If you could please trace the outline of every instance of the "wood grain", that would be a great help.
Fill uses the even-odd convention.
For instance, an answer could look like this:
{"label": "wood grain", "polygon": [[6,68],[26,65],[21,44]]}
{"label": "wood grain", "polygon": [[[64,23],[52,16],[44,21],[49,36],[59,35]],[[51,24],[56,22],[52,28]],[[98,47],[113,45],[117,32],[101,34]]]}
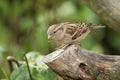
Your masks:
{"label": "wood grain", "polygon": [[82,48],[78,46],[70,45],[72,46],[70,46],[66,49],[65,50],[61,50],[61,52],[57,51],[55,51],[50,54],[46,55],[44,59],[44,63],[45,63],[54,71],[65,80],[120,80],[120,75],[119,77],[120,71],[120,56],[101,55],[91,52]]}

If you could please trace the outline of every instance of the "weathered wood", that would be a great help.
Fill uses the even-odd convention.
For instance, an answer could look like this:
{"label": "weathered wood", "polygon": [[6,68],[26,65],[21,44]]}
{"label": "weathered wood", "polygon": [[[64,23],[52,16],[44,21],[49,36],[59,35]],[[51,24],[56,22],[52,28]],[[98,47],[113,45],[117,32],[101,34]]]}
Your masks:
{"label": "weathered wood", "polygon": [[117,31],[120,32],[120,1],[118,0],[83,0],[98,16],[103,20],[104,20],[107,25]]}
{"label": "weathered wood", "polygon": [[116,56],[104,55],[96,54],[87,50],[84,49],[78,46],[77,46],[72,45],[67,48],[68,49],[62,50],[62,49],[58,51],[55,51],[50,54],[46,55],[44,59],[44,63],[45,63],[54,71],[65,80],[120,80],[120,56]]}

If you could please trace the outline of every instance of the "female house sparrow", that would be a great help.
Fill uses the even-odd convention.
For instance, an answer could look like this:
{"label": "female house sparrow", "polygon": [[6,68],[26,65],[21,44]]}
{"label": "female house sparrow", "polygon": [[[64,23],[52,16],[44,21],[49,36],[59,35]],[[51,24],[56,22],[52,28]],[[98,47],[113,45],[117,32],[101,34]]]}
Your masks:
{"label": "female house sparrow", "polygon": [[55,24],[49,27],[47,33],[49,42],[50,41],[54,41],[58,43],[66,45],[67,44],[79,44],[80,41],[85,38],[85,37],[91,30],[104,27],[105,26],[98,25],[94,25],[90,23],[81,23],[83,22],[79,23],[75,23],[65,22],[66,23]]}

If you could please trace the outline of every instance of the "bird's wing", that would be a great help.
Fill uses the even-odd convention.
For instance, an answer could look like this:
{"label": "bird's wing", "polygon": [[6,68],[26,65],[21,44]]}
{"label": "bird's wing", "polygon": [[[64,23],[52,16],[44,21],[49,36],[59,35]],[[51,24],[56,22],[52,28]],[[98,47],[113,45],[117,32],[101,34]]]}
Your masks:
{"label": "bird's wing", "polygon": [[75,33],[77,28],[76,24],[71,24],[73,23],[67,25],[67,33],[71,35],[71,36]]}
{"label": "bird's wing", "polygon": [[77,23],[77,28],[75,32],[72,36],[72,40],[74,40],[78,38],[84,34],[84,32],[85,34],[88,29],[88,27],[86,23],[79,23],[78,25]]}

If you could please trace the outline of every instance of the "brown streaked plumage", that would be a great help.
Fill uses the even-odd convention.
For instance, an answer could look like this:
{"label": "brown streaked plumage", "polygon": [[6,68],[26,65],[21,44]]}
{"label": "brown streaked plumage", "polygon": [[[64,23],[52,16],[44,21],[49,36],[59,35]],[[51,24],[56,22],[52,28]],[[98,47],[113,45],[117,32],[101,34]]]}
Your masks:
{"label": "brown streaked plumage", "polygon": [[105,26],[98,25],[94,25],[90,23],[81,23],[83,22],[79,23],[75,23],[65,22],[66,23],[55,24],[49,27],[47,33],[49,42],[50,41],[54,41],[61,44],[78,44],[81,40],[85,38],[85,37],[91,30],[104,27]]}

